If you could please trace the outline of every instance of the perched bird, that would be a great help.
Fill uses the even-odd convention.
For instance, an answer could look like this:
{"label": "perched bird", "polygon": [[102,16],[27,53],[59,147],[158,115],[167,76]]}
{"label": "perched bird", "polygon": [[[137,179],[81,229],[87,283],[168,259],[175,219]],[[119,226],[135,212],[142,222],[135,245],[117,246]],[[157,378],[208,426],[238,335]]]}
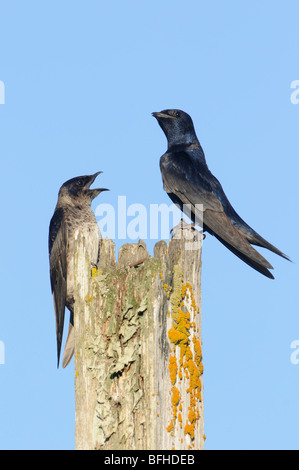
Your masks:
{"label": "perched bird", "polygon": [[198,223],[198,217],[196,209],[196,205],[202,204],[203,208],[202,226],[203,230],[213,235],[232,252],[250,266],[269,278],[274,279],[269,269],[273,269],[270,263],[257,251],[250,245],[255,245],[266,248],[284,258],[290,260],[287,256],[263,238],[241,219],[232,206],[226,196],[220,183],[210,171],[206,163],[204,152],[196,135],[191,117],[183,111],[175,109],[171,109],[153,113],[166,136],[168,143],[167,152],[160,158],[160,166],[164,187],[170,198],[179,208],[189,216],[191,207],[191,218],[193,222]]}
{"label": "perched bird", "polygon": [[101,234],[93,212],[91,208],[91,201],[102,192],[107,190],[106,188],[94,189],[89,189],[101,171],[93,175],[77,177],[70,180],[63,184],[59,191],[58,200],[55,211],[50,223],[49,238],[50,276],[53,296],[56,321],[57,351],[58,359],[57,366],[59,366],[61,348],[64,324],[65,308],[66,306],[70,312],[70,319],[69,330],[63,357],[63,368],[68,365],[74,353],[74,265],[74,243],[79,233],[85,234],[89,241],[88,246],[90,260],[92,264],[97,264],[99,256],[99,246]]}

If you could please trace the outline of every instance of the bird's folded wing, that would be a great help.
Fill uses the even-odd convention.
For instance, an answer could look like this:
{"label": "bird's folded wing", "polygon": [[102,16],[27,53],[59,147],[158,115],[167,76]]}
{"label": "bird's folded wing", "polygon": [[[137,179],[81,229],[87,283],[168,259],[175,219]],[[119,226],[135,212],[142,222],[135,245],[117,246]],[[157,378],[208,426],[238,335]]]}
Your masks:
{"label": "bird's folded wing", "polygon": [[272,270],[271,264],[258,252],[254,249],[246,239],[232,224],[224,212],[223,206],[213,191],[209,178],[214,178],[207,168],[203,168],[190,158],[186,152],[178,152],[174,157],[168,158],[164,162],[161,158],[161,169],[165,190],[169,193],[174,194],[184,205],[191,205],[191,211],[195,214],[196,205],[203,204],[203,223],[215,234],[238,251],[262,266]]}
{"label": "bird's folded wing", "polygon": [[51,222],[50,229],[50,238],[51,242],[50,247],[50,273],[51,285],[53,296],[56,321],[57,350],[58,358],[58,365],[59,363],[64,324],[65,310],[67,291],[67,259],[66,252],[67,242],[66,229],[61,218],[60,221],[58,216],[54,216]]}
{"label": "bird's folded wing", "polygon": [[213,192],[210,182],[208,180],[208,176],[213,176],[207,168],[205,171],[190,158],[187,152],[178,152],[164,158],[164,155],[160,161],[160,167],[165,191],[168,193],[172,192],[181,200],[183,204],[202,204],[205,209],[209,209],[221,212],[223,208],[221,203]]}
{"label": "bird's folded wing", "polygon": [[75,331],[74,327],[73,322],[70,322],[69,326],[69,330],[64,350],[62,364],[63,368],[67,367],[67,366],[70,362],[74,353],[75,345]]}

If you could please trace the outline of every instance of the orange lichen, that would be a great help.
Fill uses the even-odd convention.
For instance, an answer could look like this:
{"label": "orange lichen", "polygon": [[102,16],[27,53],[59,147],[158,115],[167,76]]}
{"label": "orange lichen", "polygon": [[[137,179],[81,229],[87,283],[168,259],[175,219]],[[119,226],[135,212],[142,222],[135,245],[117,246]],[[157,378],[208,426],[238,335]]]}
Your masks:
{"label": "orange lichen", "polygon": [[197,416],[193,408],[191,408],[188,414],[188,419],[191,424],[195,421]]}
{"label": "orange lichen", "polygon": [[184,431],[185,435],[189,434],[192,441],[194,438],[194,430],[195,426],[192,424],[188,424],[188,422],[185,426]]}
{"label": "orange lichen", "polygon": [[91,273],[91,277],[94,278],[97,276],[98,276],[99,272],[99,271],[96,267],[92,267]]}
{"label": "orange lichen", "polygon": [[[171,310],[171,314],[173,322],[172,327],[168,330],[168,335],[173,351],[169,359],[169,367],[170,379],[172,386],[171,392],[172,414],[172,420],[167,430],[172,433],[174,432],[176,419],[182,429],[182,416],[183,408],[179,389],[174,386],[178,377],[182,386],[186,386],[186,391],[189,395],[189,399],[188,418],[184,430],[185,435],[189,435],[193,441],[194,439],[195,428],[200,417],[199,406],[201,399],[201,377],[203,372],[201,343],[197,335],[195,316],[199,309],[196,304],[191,284],[183,282],[183,277],[181,271],[176,271],[174,278],[174,288],[170,298]],[[165,283],[163,287],[169,294],[170,290]],[[179,357],[177,354],[177,347],[179,350]],[[188,380],[188,385],[184,383]]]}
{"label": "orange lichen", "polygon": [[169,361],[169,367],[170,377],[172,385],[174,385],[176,381],[178,368],[176,358],[175,356],[170,356]]}
{"label": "orange lichen", "polygon": [[[177,419],[178,407],[180,400],[181,396],[179,391],[177,387],[173,386],[171,390],[172,394],[171,403],[172,401],[172,414],[173,418],[170,425],[170,432],[173,432],[176,420]],[[169,426],[167,429],[168,430]]]}
{"label": "orange lichen", "polygon": [[168,333],[168,336],[170,340],[170,342],[181,347],[182,345],[186,345],[188,342],[188,336],[185,334],[179,331],[175,328],[171,328]]}
{"label": "orange lichen", "polygon": [[92,302],[93,298],[87,294],[85,297],[85,302],[88,304]]}
{"label": "orange lichen", "polygon": [[173,419],[167,428],[167,431],[170,432],[172,432],[174,428],[174,424]]}
{"label": "orange lichen", "polygon": [[187,364],[188,369],[190,376],[190,384],[189,388],[193,391],[197,389],[197,388],[201,388],[200,372],[197,367],[195,363],[192,359],[190,359]]}
{"label": "orange lichen", "polygon": [[187,346],[185,354],[185,360],[188,361],[193,358],[193,355],[191,350],[189,346]]}
{"label": "orange lichen", "polygon": [[[167,430],[174,436],[176,420],[182,429],[182,416],[183,408],[179,389],[175,385],[178,377],[184,387],[186,379],[189,383],[185,391],[190,395],[190,403],[188,415],[188,419],[185,426],[185,435],[189,435],[192,441],[194,438],[195,427],[200,416],[198,406],[201,399],[201,376],[203,372],[201,344],[196,335],[197,331],[194,315],[199,312],[190,283],[184,283],[182,273],[178,267],[174,274],[174,289],[162,280],[164,275],[160,274],[162,285],[168,299],[170,298],[171,311],[167,313],[172,316],[173,323],[168,332],[168,337],[172,347],[169,359],[169,371],[172,388],[171,389],[172,418]],[[179,355],[177,355],[177,347],[179,350]],[[190,311],[194,319],[192,321]],[[183,369],[184,373],[185,379],[183,376]]]}
{"label": "orange lichen", "polygon": [[202,350],[200,341],[194,336],[193,338],[193,342],[194,346],[195,355],[194,359],[197,366],[197,367],[201,367],[199,366],[202,365]]}
{"label": "orange lichen", "polygon": [[182,299],[184,299],[187,291],[187,284],[186,284],[182,286],[181,295]]}
{"label": "orange lichen", "polygon": [[176,386],[172,387],[172,403],[173,407],[177,407],[179,403],[180,397],[180,393]]}

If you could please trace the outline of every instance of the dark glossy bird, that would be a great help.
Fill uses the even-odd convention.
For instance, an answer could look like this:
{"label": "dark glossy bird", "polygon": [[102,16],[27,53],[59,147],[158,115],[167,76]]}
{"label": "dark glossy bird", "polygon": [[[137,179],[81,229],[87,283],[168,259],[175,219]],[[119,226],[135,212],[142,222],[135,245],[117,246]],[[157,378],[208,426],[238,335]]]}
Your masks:
{"label": "dark glossy bird", "polygon": [[65,307],[70,311],[70,319],[68,336],[66,342],[63,358],[63,368],[68,365],[74,353],[74,243],[80,233],[87,237],[89,242],[87,246],[89,257],[92,264],[96,265],[99,258],[99,249],[101,234],[94,214],[91,208],[91,204],[94,198],[102,192],[107,190],[106,188],[94,189],[90,189],[97,176],[103,172],[99,172],[93,175],[77,177],[70,180],[63,184],[59,191],[58,200],[55,211],[50,223],[49,236],[50,277],[53,296],[56,321],[57,353],[58,358],[57,366],[59,366],[61,348],[64,325]]}
{"label": "dark glossy bird", "polygon": [[[167,152],[160,158],[160,166],[164,187],[170,198],[181,210],[191,217],[192,221],[202,226],[203,230],[213,235],[232,252],[247,264],[267,277],[275,279],[269,269],[273,269],[270,263],[256,250],[251,245],[255,245],[266,248],[284,258],[289,260],[287,256],[263,238],[248,225],[237,213],[228,200],[220,183],[208,168],[203,150],[196,135],[191,117],[186,113],[176,108],[153,113],[166,136],[168,143]],[[202,217],[197,210],[196,205],[202,205]]]}

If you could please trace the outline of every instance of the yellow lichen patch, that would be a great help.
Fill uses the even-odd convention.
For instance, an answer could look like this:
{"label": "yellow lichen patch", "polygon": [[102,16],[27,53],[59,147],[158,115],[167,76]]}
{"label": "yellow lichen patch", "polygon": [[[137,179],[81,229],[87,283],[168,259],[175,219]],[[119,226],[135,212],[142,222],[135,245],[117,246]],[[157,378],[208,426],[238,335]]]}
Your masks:
{"label": "yellow lichen patch", "polygon": [[189,346],[187,346],[185,354],[185,360],[188,361],[191,359],[193,359],[193,354]]}
{"label": "yellow lichen patch", "polygon": [[172,432],[174,428],[174,424],[173,419],[167,428],[167,431],[170,432]]}
{"label": "yellow lichen patch", "polygon": [[167,297],[167,299],[170,299],[170,295],[172,290],[172,288],[170,285],[169,287],[167,283],[164,283],[163,288],[166,293]]}
{"label": "yellow lichen patch", "polygon": [[191,424],[193,424],[195,421],[197,416],[194,410],[195,409],[190,408],[190,410],[188,414],[188,419]]}
{"label": "yellow lichen patch", "polygon": [[93,278],[97,277],[100,273],[100,272],[96,267],[92,267],[91,273],[91,277]]}
{"label": "yellow lichen patch", "polygon": [[172,387],[172,405],[175,407],[177,407],[179,403],[180,399],[180,393],[176,386]]}
{"label": "yellow lichen patch", "polygon": [[189,373],[190,380],[189,385],[190,392],[194,392],[197,388],[201,389],[201,387],[200,372],[195,363],[192,359],[190,359],[187,364],[188,369]]}
{"label": "yellow lichen patch", "polygon": [[181,296],[183,300],[184,299],[186,295],[187,289],[187,284],[183,284],[181,292]]}
{"label": "yellow lichen patch", "polygon": [[202,350],[201,345],[199,340],[194,336],[193,338],[193,342],[194,346],[195,355],[194,359],[197,366],[198,367],[202,366]]}
{"label": "yellow lichen patch", "polygon": [[85,302],[88,304],[92,302],[93,298],[87,294],[85,297]]}
{"label": "yellow lichen patch", "polygon": [[[174,273],[173,289],[170,298],[172,325],[168,332],[168,336],[171,346],[172,353],[169,358],[169,367],[170,379],[172,386],[171,392],[172,416],[171,422],[167,429],[171,433],[175,433],[175,424],[177,420],[181,429],[182,427],[182,416],[188,417],[184,430],[185,435],[189,434],[191,441],[194,440],[196,426],[200,416],[201,388],[201,377],[203,373],[201,341],[198,336],[195,319],[195,315],[199,312],[199,308],[197,307],[191,284],[183,282],[183,276],[180,268],[175,268]],[[186,387],[185,391],[189,396],[188,403],[184,404],[189,408],[184,412],[181,399],[181,393],[184,390],[179,387]],[[163,287],[166,292],[170,293],[168,286],[164,283]],[[179,378],[178,389],[175,385],[177,378]]]}
{"label": "yellow lichen patch", "polygon": [[175,356],[170,356],[169,361],[169,367],[170,377],[172,385],[174,385],[176,381],[178,368],[176,358]]}
{"label": "yellow lichen patch", "polygon": [[186,314],[183,310],[180,309],[178,315],[176,319],[176,324],[177,322],[176,328],[177,330],[183,333],[187,336],[189,335],[190,325],[191,327],[190,320],[190,314],[187,310]]}
{"label": "yellow lichen patch", "polygon": [[190,424],[187,423],[185,426],[184,433],[185,431],[185,435],[189,434],[192,441],[194,438],[194,425]]}
{"label": "yellow lichen patch", "polygon": [[171,390],[172,392],[172,396],[171,400],[172,404],[172,412],[173,418],[171,422],[172,424],[173,422],[173,427],[171,431],[173,431],[177,417],[178,410],[178,406],[181,398],[180,393],[177,387],[173,386]]}
{"label": "yellow lichen patch", "polygon": [[168,333],[168,336],[171,342],[172,343],[178,346],[180,346],[180,348],[188,343],[188,336],[185,334],[179,331],[175,328],[171,328]]}

